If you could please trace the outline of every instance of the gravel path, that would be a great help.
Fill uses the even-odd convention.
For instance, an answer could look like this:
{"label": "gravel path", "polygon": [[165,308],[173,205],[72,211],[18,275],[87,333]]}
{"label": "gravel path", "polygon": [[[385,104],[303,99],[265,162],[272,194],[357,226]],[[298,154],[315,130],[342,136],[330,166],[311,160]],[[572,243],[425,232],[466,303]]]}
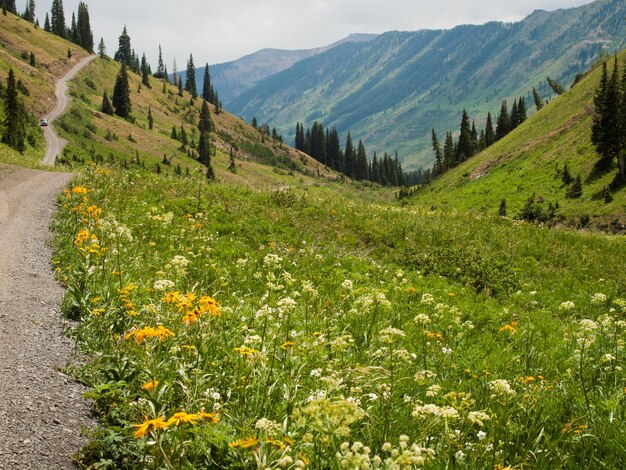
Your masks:
{"label": "gravel path", "polygon": [[50,263],[50,249],[45,245],[49,235],[48,228],[54,206],[55,197],[70,180],[71,175],[13,168],[0,175],[0,469],[58,469],[75,468],[70,458],[85,442],[80,433],[82,425],[89,425],[89,406],[81,396],[83,389],[60,371],[69,362],[74,342],[62,334],[64,326],[60,313],[61,287],[55,282]]}
{"label": "gravel path", "polygon": [[55,94],[57,102],[55,109],[45,117],[49,122],[49,126],[44,128],[44,133],[46,141],[46,150],[43,162],[44,164],[54,166],[57,155],[60,155],[67,141],[58,137],[52,123],[63,114],[70,102],[70,98],[67,93],[67,82],[74,78],[78,72],[97,56],[91,55],[82,60],[78,63],[63,77],[56,82],[55,87]]}
{"label": "gravel path", "polygon": [[[71,457],[88,441],[81,434],[82,427],[92,425],[88,402],[82,398],[83,388],[60,371],[71,361],[74,342],[63,334],[65,326],[60,310],[63,291],[54,278],[50,263],[51,253],[46,243],[50,236],[49,227],[56,197],[70,181],[71,174],[45,172],[4,165],[0,165],[0,470],[76,469]],[[47,119],[51,121],[63,113],[69,101],[67,94],[67,82],[95,56],[83,60],[56,84],[57,106]],[[65,142],[57,136],[52,126],[45,129],[47,147],[44,163],[53,165]]]}

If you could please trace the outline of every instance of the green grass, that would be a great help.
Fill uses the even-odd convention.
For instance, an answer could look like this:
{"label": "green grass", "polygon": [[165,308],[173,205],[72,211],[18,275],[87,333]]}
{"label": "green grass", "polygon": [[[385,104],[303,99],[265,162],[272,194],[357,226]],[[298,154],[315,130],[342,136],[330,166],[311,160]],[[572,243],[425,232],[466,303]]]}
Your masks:
{"label": "green grass", "polygon": [[[626,403],[624,362],[626,275],[621,267],[626,251],[622,238],[539,227],[481,215],[433,212],[360,202],[316,186],[278,191],[241,188],[231,181],[208,185],[200,177],[178,178],[134,168],[120,171],[103,165],[84,170],[76,183],[85,188],[66,193],[56,223],[55,261],[60,279],[67,287],[64,314],[80,321],[74,333],[89,362],[75,374],[88,385],[101,425],[80,457],[84,468],[240,468],[267,467],[355,468],[357,459],[391,458],[385,466],[425,460],[425,468],[618,468],[626,457],[626,435],[622,426]],[[189,314],[204,294],[220,302],[220,313]],[[174,335],[137,341],[137,333],[162,326]],[[179,411],[191,414],[189,423],[172,420]],[[394,447],[403,457],[387,452]]]}
{"label": "green grass", "polygon": [[[591,72],[589,76],[569,91],[532,116],[521,126],[506,137],[478,155],[448,172],[418,193],[413,202],[418,206],[446,210],[455,209],[492,214],[496,213],[502,198],[506,199],[509,216],[517,215],[528,198],[533,194],[544,199],[546,204],[559,202],[560,208],[558,214],[573,222],[587,215],[595,220],[596,225],[606,227],[611,224],[619,226],[625,223],[624,210],[626,203],[626,191],[622,189],[615,192],[613,202],[605,203],[602,198],[603,189],[611,184],[616,172],[615,167],[601,173],[593,169],[599,158],[591,142],[591,131],[593,107],[593,98],[601,73],[601,67]],[[578,199],[565,199],[567,187],[561,182],[560,173],[566,163],[573,177],[580,174],[583,181],[583,196]],[[620,66],[622,68],[626,54],[621,54]]]}

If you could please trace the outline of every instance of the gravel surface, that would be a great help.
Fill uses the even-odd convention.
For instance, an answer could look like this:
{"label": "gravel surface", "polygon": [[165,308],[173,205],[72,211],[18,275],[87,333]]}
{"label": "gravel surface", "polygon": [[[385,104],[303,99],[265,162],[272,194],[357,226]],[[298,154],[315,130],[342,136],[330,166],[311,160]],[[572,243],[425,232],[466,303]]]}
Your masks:
{"label": "gravel surface", "polygon": [[0,172],[0,469],[58,469],[75,468],[70,457],[87,441],[80,434],[83,425],[90,425],[89,406],[80,394],[85,390],[60,371],[71,359],[74,342],[63,334],[64,326],[60,311],[60,304],[63,292],[55,280],[50,263],[50,248],[45,244],[49,237],[48,229],[56,196],[69,181],[72,175],[16,168],[5,171]]}

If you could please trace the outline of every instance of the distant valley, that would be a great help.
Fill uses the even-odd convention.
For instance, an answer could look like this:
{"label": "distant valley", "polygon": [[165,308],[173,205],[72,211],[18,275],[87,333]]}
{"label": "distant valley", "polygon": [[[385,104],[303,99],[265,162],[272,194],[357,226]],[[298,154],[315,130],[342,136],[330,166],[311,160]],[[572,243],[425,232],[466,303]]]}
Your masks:
{"label": "distant valley", "polygon": [[531,89],[535,86],[545,99],[552,93],[545,80],[549,76],[568,88],[576,75],[587,69],[603,55],[611,54],[626,44],[626,3],[621,0],[600,0],[581,7],[551,12],[537,11],[518,23],[491,22],[480,26],[464,25],[448,30],[424,30],[412,32],[391,32],[375,37],[366,36],[325,48],[306,51],[262,51],[229,64],[212,66],[211,74],[226,109],[234,114],[275,126],[291,143],[298,120],[309,126],[317,119],[327,127],[336,126],[343,138],[349,130],[368,145],[368,154],[397,151],[406,169],[431,165],[430,132],[433,127],[442,132],[458,129],[461,111],[465,108],[478,127],[482,127],[488,111],[496,112],[502,100],[522,96],[532,103]]}

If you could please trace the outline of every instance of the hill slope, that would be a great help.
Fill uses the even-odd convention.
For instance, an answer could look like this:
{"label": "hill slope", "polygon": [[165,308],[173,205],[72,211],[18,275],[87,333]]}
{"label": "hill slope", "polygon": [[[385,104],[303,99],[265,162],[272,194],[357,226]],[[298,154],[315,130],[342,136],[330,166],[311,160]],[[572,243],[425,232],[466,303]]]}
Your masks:
{"label": "hill slope", "polygon": [[[212,82],[219,92],[221,100],[227,108],[230,102],[265,78],[278,73],[289,68],[300,61],[326,51],[344,43],[361,42],[367,42],[375,39],[378,35],[370,34],[353,34],[341,40],[328,46],[311,49],[297,50],[264,49],[230,62],[210,66]],[[196,69],[196,82],[200,88],[203,82],[204,66]]]}
{"label": "hill slope", "polygon": [[[601,67],[596,67],[585,79],[530,118],[513,132],[478,155],[448,172],[420,191],[415,200],[418,205],[443,209],[473,210],[495,214],[502,199],[506,198],[509,215],[517,214],[531,195],[545,200],[545,204],[558,202],[561,208],[558,213],[568,218],[580,218],[586,215],[597,219],[597,223],[607,223],[619,219],[621,223],[613,222],[616,229],[625,222],[624,209],[626,202],[626,190],[615,191],[613,202],[605,203],[602,197],[603,189],[611,183],[615,175],[615,168],[599,171],[594,167],[599,158],[591,142],[591,129],[594,109],[593,98],[600,79]],[[583,196],[578,199],[565,199],[566,188],[561,179],[561,171],[566,163],[572,176],[580,174],[583,182]],[[626,52],[619,55],[620,68],[626,57]]]}
{"label": "hill slope", "polygon": [[299,62],[289,69],[266,79],[231,103],[228,110],[249,120],[252,116],[277,126],[284,135],[293,135],[296,121],[310,124],[315,120],[322,120],[326,126],[336,126],[343,134],[349,129],[373,150],[399,151],[401,158],[416,168],[430,161],[430,131],[432,127],[442,130],[457,129],[461,109],[465,107],[480,126],[488,111],[497,111],[501,99],[527,94],[534,85],[546,96],[545,79],[547,75],[569,85],[576,73],[586,69],[604,49],[611,51],[624,44],[626,29],[626,4],[621,0],[601,0],[582,7],[552,12],[537,11],[519,23],[489,23],[479,26],[461,26],[445,31],[392,32],[363,44],[346,44]]}

